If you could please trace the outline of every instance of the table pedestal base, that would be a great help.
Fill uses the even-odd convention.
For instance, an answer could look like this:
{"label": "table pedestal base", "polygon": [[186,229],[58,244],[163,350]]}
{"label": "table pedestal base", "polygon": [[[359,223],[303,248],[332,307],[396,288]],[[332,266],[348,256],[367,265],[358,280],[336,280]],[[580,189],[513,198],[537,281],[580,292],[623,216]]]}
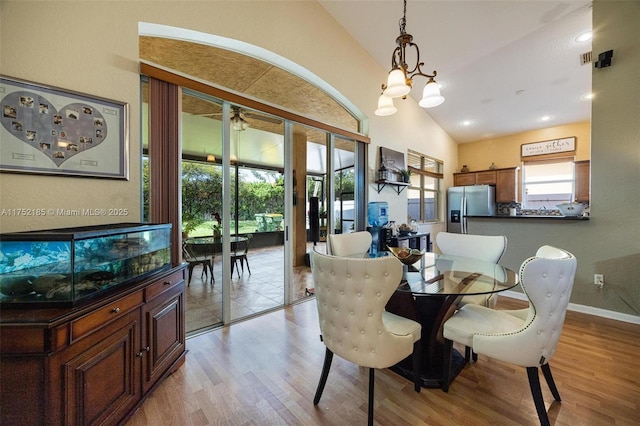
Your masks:
{"label": "table pedestal base", "polygon": [[[420,383],[423,388],[442,388],[442,369],[436,369],[429,371],[422,371]],[[466,363],[465,358],[454,348],[452,352],[452,358],[449,382],[451,383],[463,369]],[[413,371],[411,361],[411,356],[401,362],[389,368],[392,371],[404,377],[413,382]]]}
{"label": "table pedestal base", "polygon": [[[386,306],[387,311],[418,322],[422,325],[421,336],[422,353],[421,366],[421,376],[422,386],[426,388],[442,388],[444,345],[440,342],[442,341],[440,329],[443,323],[453,312],[454,307],[452,305],[457,296],[423,296],[415,297],[409,292],[396,291],[391,297]],[[465,358],[454,348],[451,363],[450,383],[460,372],[465,364]],[[390,368],[394,371],[413,381],[412,364],[411,356]]]}

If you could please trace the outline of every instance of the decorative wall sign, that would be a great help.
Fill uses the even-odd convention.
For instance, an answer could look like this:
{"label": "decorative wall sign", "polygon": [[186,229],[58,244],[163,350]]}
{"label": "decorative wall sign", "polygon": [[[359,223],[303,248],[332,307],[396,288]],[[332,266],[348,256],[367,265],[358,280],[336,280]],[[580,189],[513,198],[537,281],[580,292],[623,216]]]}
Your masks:
{"label": "decorative wall sign", "polygon": [[576,147],[576,138],[574,137],[565,138],[546,141],[524,144],[521,147],[521,157],[525,157],[569,152],[575,152]]}
{"label": "decorative wall sign", "polygon": [[128,179],[128,105],[123,103],[11,78],[0,76],[0,105],[2,112],[0,119],[0,171]]}

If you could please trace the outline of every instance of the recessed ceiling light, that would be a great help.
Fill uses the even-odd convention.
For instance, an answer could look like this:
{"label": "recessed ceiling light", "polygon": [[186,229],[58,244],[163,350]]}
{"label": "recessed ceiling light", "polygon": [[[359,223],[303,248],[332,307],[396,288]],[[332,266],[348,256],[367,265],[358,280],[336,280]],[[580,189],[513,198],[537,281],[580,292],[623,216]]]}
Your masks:
{"label": "recessed ceiling light", "polygon": [[588,93],[584,95],[580,98],[583,100],[590,100],[594,98],[594,94],[592,93]]}
{"label": "recessed ceiling light", "polygon": [[522,95],[526,93],[526,91],[521,89],[522,90],[518,90],[514,93],[517,95]]}
{"label": "recessed ceiling light", "polygon": [[552,117],[548,115],[541,116],[539,120],[545,122],[543,121],[547,121],[551,120]]}
{"label": "recessed ceiling light", "polygon": [[575,41],[578,43],[584,43],[592,39],[592,31],[589,31],[582,33],[575,38]]}
{"label": "recessed ceiling light", "polygon": [[470,120],[465,120],[461,122],[461,125],[467,127],[465,126],[469,126],[474,123]]}

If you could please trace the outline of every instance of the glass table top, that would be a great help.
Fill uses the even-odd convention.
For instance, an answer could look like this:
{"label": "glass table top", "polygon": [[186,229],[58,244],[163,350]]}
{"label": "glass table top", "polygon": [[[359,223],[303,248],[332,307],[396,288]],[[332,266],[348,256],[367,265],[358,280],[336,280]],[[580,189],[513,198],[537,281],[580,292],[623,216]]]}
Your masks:
{"label": "glass table top", "polygon": [[517,286],[519,281],[517,273],[501,265],[469,258],[426,252],[422,258],[412,265],[404,265],[404,278],[397,290],[410,292],[416,295],[436,295],[440,296],[455,295],[478,295],[495,293],[507,290]]}

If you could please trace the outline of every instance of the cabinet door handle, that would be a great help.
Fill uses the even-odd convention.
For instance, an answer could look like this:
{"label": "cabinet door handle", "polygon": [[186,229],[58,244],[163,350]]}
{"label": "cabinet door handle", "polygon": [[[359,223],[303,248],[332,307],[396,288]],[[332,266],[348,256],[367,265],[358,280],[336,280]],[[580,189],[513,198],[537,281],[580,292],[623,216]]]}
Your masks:
{"label": "cabinet door handle", "polygon": [[145,349],[146,352],[150,352],[150,348],[148,345]]}
{"label": "cabinet door handle", "polygon": [[171,285],[171,282],[170,281],[166,281],[162,284],[166,285],[164,286]]}
{"label": "cabinet door handle", "polygon": [[139,352],[135,355],[139,358],[142,358],[143,356],[143,352],[141,351],[142,352]]}
{"label": "cabinet door handle", "polygon": [[114,308],[113,308],[111,312],[115,314],[118,314],[120,312],[120,308],[118,307]]}

